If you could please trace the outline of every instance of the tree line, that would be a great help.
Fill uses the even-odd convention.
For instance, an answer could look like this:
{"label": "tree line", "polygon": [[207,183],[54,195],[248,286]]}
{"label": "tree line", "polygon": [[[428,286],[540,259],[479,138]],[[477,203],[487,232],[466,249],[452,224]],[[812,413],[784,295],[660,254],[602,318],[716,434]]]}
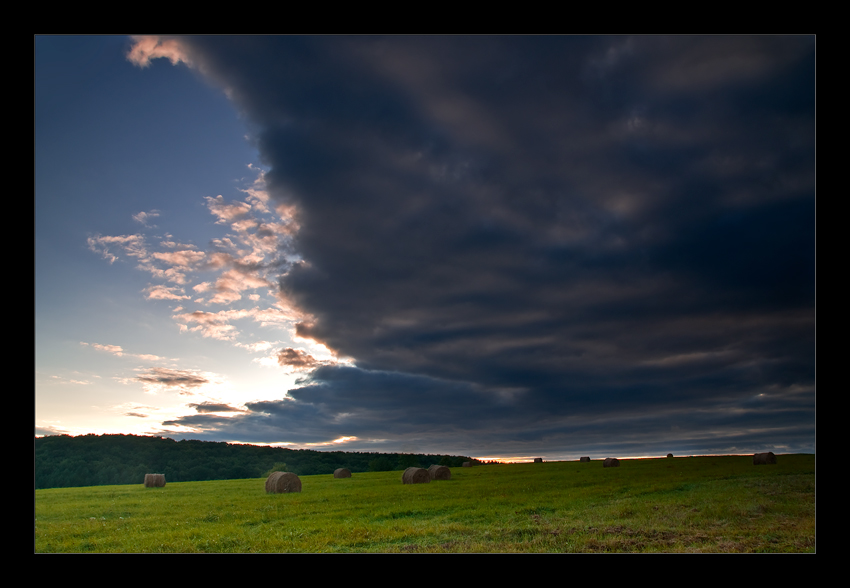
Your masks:
{"label": "tree line", "polygon": [[198,481],[263,477],[275,466],[286,464],[287,470],[298,475],[331,474],[335,469],[343,467],[355,472],[402,470],[410,466],[427,467],[434,463],[458,468],[466,461],[476,461],[465,456],[305,450],[193,440],[176,441],[170,438],[128,435],[89,435],[79,436],[58,435],[35,438],[35,489],[142,483],[146,473],[163,473],[168,482]]}

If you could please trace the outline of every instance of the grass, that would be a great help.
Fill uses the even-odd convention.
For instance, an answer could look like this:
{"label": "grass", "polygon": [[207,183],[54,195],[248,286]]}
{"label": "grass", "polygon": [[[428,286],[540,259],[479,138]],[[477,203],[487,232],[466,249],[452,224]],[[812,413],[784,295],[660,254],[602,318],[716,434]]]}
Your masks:
{"label": "grass", "polygon": [[815,455],[780,455],[776,465],[752,466],[751,457],[735,456],[622,460],[620,468],[603,468],[600,461],[502,465],[452,469],[452,480],[403,486],[400,472],[358,473],[347,479],[334,479],[331,475],[303,476],[300,494],[264,494],[264,479],[171,483],[160,489],[137,485],[35,490],[35,552],[215,553],[322,552],[476,553],[543,552],[815,552]]}

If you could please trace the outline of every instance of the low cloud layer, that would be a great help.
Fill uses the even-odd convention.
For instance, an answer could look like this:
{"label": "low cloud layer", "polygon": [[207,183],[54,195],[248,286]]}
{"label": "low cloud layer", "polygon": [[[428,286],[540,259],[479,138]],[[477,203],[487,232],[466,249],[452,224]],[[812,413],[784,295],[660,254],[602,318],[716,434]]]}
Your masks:
{"label": "low cloud layer", "polygon": [[[350,366],[319,365],[309,353],[288,347],[277,355],[280,365],[314,370],[280,401],[249,404],[250,413],[227,418],[199,413],[175,421],[208,436],[264,442],[310,443],[351,435],[361,449],[382,444],[462,452],[613,453],[747,451],[762,448],[814,449],[815,318],[814,45],[813,37],[196,37],[139,42],[132,54],[139,64],[159,55],[189,64],[223,89],[256,129],[255,140],[269,168],[264,178],[268,196],[288,221],[261,229],[245,223],[250,206],[207,199],[218,220],[257,236],[253,251],[268,257],[270,246],[288,263],[275,266],[279,296],[300,335],[354,361]],[[231,264],[232,270],[200,292],[209,301],[265,285]],[[226,339],[234,327],[219,314],[194,312],[175,315],[188,328]],[[129,255],[144,257],[142,242],[128,236],[89,241],[111,262],[120,246]],[[202,262],[193,251],[167,258],[174,271]],[[174,278],[159,296],[185,297]]]}

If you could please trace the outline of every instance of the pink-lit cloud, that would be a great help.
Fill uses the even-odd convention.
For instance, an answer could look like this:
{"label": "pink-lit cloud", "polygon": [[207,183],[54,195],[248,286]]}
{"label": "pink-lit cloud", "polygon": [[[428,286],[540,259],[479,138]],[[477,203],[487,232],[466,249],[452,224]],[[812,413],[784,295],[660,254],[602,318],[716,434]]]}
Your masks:
{"label": "pink-lit cloud", "polygon": [[170,60],[173,65],[183,62],[189,66],[193,65],[192,61],[184,50],[179,41],[171,39],[163,39],[158,36],[146,35],[148,36],[133,36],[134,43],[127,55],[127,59],[136,65],[143,68],[148,67],[152,59],[161,58],[166,58]]}
{"label": "pink-lit cloud", "polygon": [[224,267],[232,263],[234,259],[232,255],[222,252],[213,252],[208,255],[206,262],[206,269],[216,269]]}
{"label": "pink-lit cloud", "polygon": [[[111,263],[123,256],[135,257],[138,261],[137,268],[150,274],[158,283],[151,283],[143,290],[147,300],[190,301],[197,305],[226,307],[220,312],[206,312],[183,308],[175,309],[173,316],[181,331],[197,333],[204,337],[237,343],[240,332],[232,322],[242,318],[250,318],[262,326],[291,330],[293,322],[305,319],[297,309],[279,298],[278,279],[292,258],[296,258],[289,244],[298,227],[293,206],[277,207],[278,215],[271,211],[262,170],[251,166],[257,177],[245,192],[245,201],[224,202],[224,196],[205,197],[207,209],[216,219],[216,224],[229,224],[230,233],[212,239],[210,248],[203,250],[167,233],[158,238],[158,247],[149,248],[143,235],[95,236],[89,239],[89,248],[102,255]],[[134,219],[146,226],[160,212],[154,210],[135,214]],[[244,298],[258,305],[249,310],[234,308]],[[264,297],[270,306],[262,309]]]}
{"label": "pink-lit cloud", "polygon": [[229,322],[250,316],[251,311],[239,310],[229,310],[216,313],[197,311],[187,313],[175,314],[173,318],[183,323],[181,329],[199,333],[204,337],[222,340],[233,340],[238,334],[238,330]]}
{"label": "pink-lit cloud", "polygon": [[104,258],[108,260],[110,264],[117,260],[118,258],[114,251],[119,251],[131,257],[144,258],[147,254],[143,235],[104,236],[98,235],[93,237],[89,237],[87,241],[90,250],[94,252],[102,254]]}
{"label": "pink-lit cloud", "polygon": [[[124,355],[122,347],[115,345],[103,345],[94,343],[90,345],[99,350],[105,351],[112,354],[120,357]],[[86,343],[81,343],[84,345],[89,345]]]}
{"label": "pink-lit cloud", "polygon": [[235,269],[230,269],[222,274],[215,283],[214,288],[216,293],[210,301],[211,303],[226,304],[241,298],[240,292],[245,290],[265,287],[269,288],[273,286],[269,281],[258,275],[256,273],[239,271]]}
{"label": "pink-lit cloud", "polygon": [[260,224],[257,220],[253,218],[243,218],[232,223],[232,229],[240,233],[246,233],[252,229],[256,228]]}
{"label": "pink-lit cloud", "polygon": [[202,252],[187,249],[185,250],[166,252],[157,252],[152,254],[151,258],[176,266],[188,268],[198,264],[204,260],[206,254]]}
{"label": "pink-lit cloud", "polygon": [[171,288],[160,285],[152,286],[145,289],[147,293],[147,298],[153,300],[187,300],[191,298],[185,294],[183,288],[175,287]]}
{"label": "pink-lit cloud", "polygon": [[214,215],[218,217],[216,224],[221,224],[234,221],[243,217],[249,213],[251,209],[251,205],[244,202],[237,202],[225,203],[222,196],[219,195],[214,198],[210,197],[205,197],[209,209]]}

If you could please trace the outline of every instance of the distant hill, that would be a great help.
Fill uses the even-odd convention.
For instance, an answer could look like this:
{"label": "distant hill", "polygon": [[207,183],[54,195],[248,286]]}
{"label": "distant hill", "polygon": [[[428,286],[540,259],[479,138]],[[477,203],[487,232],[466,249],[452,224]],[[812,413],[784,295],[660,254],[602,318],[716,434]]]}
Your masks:
{"label": "distant hill", "polygon": [[64,435],[35,438],[35,489],[120,484],[141,484],[146,473],[164,473],[168,482],[199,481],[264,477],[271,470],[285,464],[287,470],[300,475],[329,474],[343,466],[354,472],[400,470],[410,466],[428,467],[432,463],[458,467],[465,461],[476,461],[464,456],[303,450],[192,440],[176,441],[170,438],[127,435],[89,435],[75,437]]}

